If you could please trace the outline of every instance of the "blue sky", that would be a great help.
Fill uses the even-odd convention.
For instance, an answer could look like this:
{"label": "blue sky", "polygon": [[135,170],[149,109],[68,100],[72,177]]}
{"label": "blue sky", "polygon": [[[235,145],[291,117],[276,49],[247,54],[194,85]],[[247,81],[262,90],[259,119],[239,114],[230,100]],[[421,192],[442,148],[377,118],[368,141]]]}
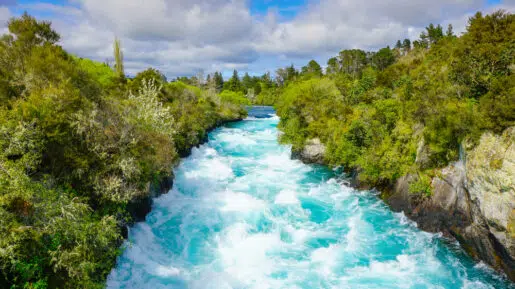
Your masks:
{"label": "blue sky", "polygon": [[61,45],[71,53],[101,61],[112,61],[111,48],[113,39],[118,36],[122,41],[128,75],[149,67],[155,67],[163,72],[170,78],[181,75],[191,75],[201,71],[208,73],[222,70],[227,77],[234,69],[256,75],[292,64],[298,67],[305,65],[310,59],[315,59],[323,66],[329,57],[336,55],[341,49],[354,48],[372,50],[394,44],[397,39],[416,38],[428,23],[453,24],[457,33],[464,31],[468,17],[477,11],[490,12],[500,8],[513,12],[515,8],[514,0],[331,0],[96,0],[0,0],[0,30],[5,31],[5,21],[26,11],[38,18],[52,21],[54,27],[62,36]]}
{"label": "blue sky", "polygon": [[262,15],[266,14],[270,10],[274,10],[278,12],[283,20],[289,20],[294,18],[299,11],[306,8],[308,0],[275,0],[277,1],[269,0],[251,0],[250,3],[249,8],[252,14],[258,15]]}

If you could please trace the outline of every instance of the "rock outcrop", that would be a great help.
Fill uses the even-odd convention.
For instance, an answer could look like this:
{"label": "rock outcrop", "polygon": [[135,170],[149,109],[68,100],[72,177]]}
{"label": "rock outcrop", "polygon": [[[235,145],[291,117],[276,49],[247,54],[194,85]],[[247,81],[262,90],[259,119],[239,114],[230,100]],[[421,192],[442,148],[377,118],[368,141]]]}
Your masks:
{"label": "rock outcrop", "polygon": [[428,197],[409,193],[409,184],[417,177],[410,175],[399,179],[392,192],[383,192],[383,197],[393,210],[404,211],[407,216],[416,221],[421,229],[433,232],[442,232],[447,236],[456,238],[467,252],[472,256],[489,264],[496,269],[504,271],[510,279],[515,280],[515,128],[509,128],[500,137],[487,132],[482,136],[478,145],[466,153],[464,159],[441,170],[437,177],[433,178],[431,186],[432,194]]}
{"label": "rock outcrop", "polygon": [[[441,232],[448,237],[455,238],[469,254],[477,260],[481,260],[498,270],[505,272],[510,279],[515,281],[515,127],[511,127],[500,136],[486,132],[475,147],[465,151],[462,160],[440,170],[432,180],[431,185],[432,194],[428,196],[408,192],[410,184],[417,179],[417,175],[406,175],[390,186],[383,187],[381,196],[394,211],[403,211],[408,217],[417,222],[420,229],[432,232]],[[292,152],[292,157],[301,159],[304,163],[323,163],[325,150],[319,139],[311,139],[300,152]],[[359,170],[354,170],[352,174],[354,180],[351,184],[364,188],[368,188],[367,184],[360,183],[358,179]]]}
{"label": "rock outcrop", "polygon": [[479,207],[489,226],[491,232],[507,249],[512,257],[515,257],[515,127],[508,129],[500,136],[496,136],[488,132],[482,136],[479,145],[469,153],[466,160],[467,186],[469,192],[472,200],[478,203]]}
{"label": "rock outcrop", "polygon": [[398,180],[392,193],[382,195],[394,211],[404,211],[407,216],[415,221],[422,230],[433,232],[442,232],[445,236],[457,239],[465,250],[473,257],[483,261],[498,270],[503,270],[510,279],[515,280],[515,262],[504,241],[496,236],[482,210],[480,200],[472,198],[469,191],[465,166],[461,161],[451,166],[444,168],[439,175],[432,180],[432,195],[428,197],[409,193],[409,184],[415,177],[409,175]]}
{"label": "rock outcrop", "polygon": [[298,151],[292,151],[292,159],[299,159],[304,162],[309,163],[324,164],[324,160],[325,152],[326,148],[321,142],[319,138],[315,138],[307,141],[305,145],[302,150]]}

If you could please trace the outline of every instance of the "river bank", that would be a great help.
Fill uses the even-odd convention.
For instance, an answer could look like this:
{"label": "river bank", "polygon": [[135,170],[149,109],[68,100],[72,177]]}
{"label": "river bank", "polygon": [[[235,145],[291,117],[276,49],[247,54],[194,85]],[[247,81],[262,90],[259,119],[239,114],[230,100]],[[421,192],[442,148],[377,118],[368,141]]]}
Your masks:
{"label": "river bank", "polygon": [[[515,153],[513,128],[509,128],[502,135],[484,134],[478,146],[466,152],[463,159],[440,170],[431,181],[431,195],[410,193],[410,184],[417,180],[418,175],[407,175],[400,178],[394,183],[385,184],[377,188],[380,192],[380,196],[395,212],[403,212],[423,230],[430,232],[441,232],[445,237],[457,240],[465,251],[476,260],[485,262],[497,270],[506,274],[511,280],[515,280],[514,213],[515,199],[513,162]],[[323,164],[325,148],[319,140],[315,139],[308,141],[303,150],[292,153],[292,157],[300,159],[304,162]],[[367,183],[359,180],[359,169],[350,169],[348,172],[353,186],[360,189],[372,189]]]}
{"label": "river bank", "polygon": [[485,266],[477,265],[453,243],[449,243],[437,234],[424,233],[401,214],[392,212],[373,192],[354,190],[338,179],[338,173],[323,166],[307,165],[290,158],[290,147],[277,144],[277,117],[258,118],[251,115],[246,120],[226,125],[211,132],[207,143],[197,148],[174,169],[175,180],[172,190],[154,199],[154,204],[145,221],[135,224],[130,230],[126,248],[108,279],[108,288],[419,288],[473,288],[511,288],[506,281]]}
{"label": "river bank", "polygon": [[[163,194],[165,194],[170,191],[173,185],[174,177],[173,173],[170,175],[162,176],[157,180],[149,184],[148,194],[140,196],[129,201],[127,205],[127,210],[131,217],[131,221],[127,223],[120,223],[123,238],[127,240],[128,234],[128,226],[131,226],[138,222],[144,221],[146,216],[149,214],[152,208],[152,203],[153,199],[158,197]],[[178,152],[179,156],[182,158],[186,158],[191,155],[192,149],[204,144],[208,141],[208,134],[215,129],[226,124],[243,120],[243,118],[238,118],[236,119],[222,120],[215,123],[214,125],[207,128],[205,134],[201,137],[197,143]]]}

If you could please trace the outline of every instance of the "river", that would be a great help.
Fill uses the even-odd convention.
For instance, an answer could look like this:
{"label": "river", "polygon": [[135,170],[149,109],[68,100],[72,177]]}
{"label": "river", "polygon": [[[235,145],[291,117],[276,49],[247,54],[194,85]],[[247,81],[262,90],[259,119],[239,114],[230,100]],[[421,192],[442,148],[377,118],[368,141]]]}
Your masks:
{"label": "river", "polygon": [[108,278],[107,288],[159,289],[164,288],[233,289],[330,288],[515,288],[512,284],[483,264],[472,261],[456,244],[437,235],[421,231],[401,213],[393,213],[372,191],[360,191],[352,189],[333,171],[322,166],[306,165],[290,158],[290,147],[277,143],[278,119],[268,108],[257,108],[248,119],[219,128],[210,133],[209,142],[194,150],[175,170],[175,182],[172,191],[154,200],[153,208],[147,219],[131,228],[125,250]]}

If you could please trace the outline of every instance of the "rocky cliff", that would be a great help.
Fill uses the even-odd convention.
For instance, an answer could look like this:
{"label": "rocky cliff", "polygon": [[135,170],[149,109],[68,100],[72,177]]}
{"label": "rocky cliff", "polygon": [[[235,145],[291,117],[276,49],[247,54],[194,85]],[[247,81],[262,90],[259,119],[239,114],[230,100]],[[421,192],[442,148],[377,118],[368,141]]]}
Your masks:
{"label": "rocky cliff", "polygon": [[[493,194],[493,192],[481,191],[481,199],[471,193],[472,188],[468,180],[477,176],[467,173],[466,167],[461,161],[451,166],[442,169],[438,177],[432,178],[432,194],[428,197],[409,193],[409,184],[416,177],[409,175],[397,180],[393,192],[381,194],[385,201],[396,211],[404,211],[407,216],[417,222],[421,229],[432,232],[442,232],[445,236],[457,239],[465,250],[473,257],[483,261],[498,270],[504,271],[510,279],[515,280],[515,264],[512,250],[513,236],[507,228],[499,226],[493,227],[491,222],[495,221],[486,211],[482,209],[485,205],[484,198],[491,200],[487,206],[493,206],[499,208],[498,215],[501,215],[502,207],[515,205],[515,199],[504,203],[501,196],[494,201],[492,197],[485,197],[485,194]],[[502,218],[513,218],[511,213],[502,216]]]}
{"label": "rocky cliff", "polygon": [[491,232],[507,249],[513,258],[515,255],[515,126],[504,132],[502,136],[496,136],[489,133],[482,136],[480,144],[468,154],[466,161],[466,186],[472,200],[478,203],[479,208],[488,223]]}
{"label": "rocky cliff", "polygon": [[[408,175],[398,179],[396,183],[384,189],[381,196],[394,211],[404,211],[407,216],[417,222],[421,229],[432,232],[442,232],[445,236],[457,239],[465,250],[475,259],[483,261],[498,270],[505,272],[510,279],[515,281],[515,127],[505,130],[502,135],[484,134],[477,145],[466,149],[462,160],[440,170],[431,181],[431,196],[409,193],[409,184],[416,180],[417,175]],[[307,163],[322,163],[325,149],[317,139],[309,141],[302,151],[292,153],[292,157],[299,158]],[[366,187],[366,184],[355,182],[359,187]]]}
{"label": "rocky cliff", "polygon": [[468,149],[460,161],[440,170],[432,180],[431,187],[432,194],[428,197],[409,193],[409,185],[417,176],[409,175],[399,179],[391,192],[386,192],[382,195],[386,202],[396,211],[404,211],[407,216],[416,221],[421,229],[433,232],[442,231],[446,236],[456,238],[467,252],[472,256],[489,264],[496,269],[504,271],[510,279],[515,280],[515,128],[509,128],[500,137],[487,132],[482,136],[477,146]]}

